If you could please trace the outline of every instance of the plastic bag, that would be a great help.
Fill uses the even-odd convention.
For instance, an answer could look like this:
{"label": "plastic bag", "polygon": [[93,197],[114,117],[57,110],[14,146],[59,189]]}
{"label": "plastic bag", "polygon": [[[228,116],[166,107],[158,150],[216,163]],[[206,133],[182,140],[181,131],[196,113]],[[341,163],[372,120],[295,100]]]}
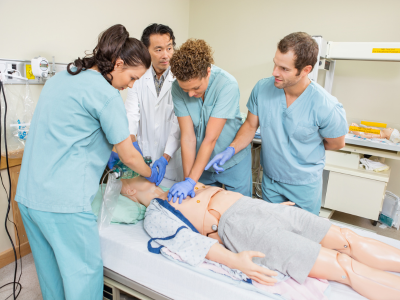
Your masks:
{"label": "plastic bag", "polygon": [[117,204],[120,193],[122,188],[122,184],[121,180],[117,179],[116,180],[117,174],[113,172],[108,174],[108,179],[104,195],[103,194],[103,199],[99,213],[97,221],[98,223],[98,227],[99,231],[103,230],[108,227],[111,223],[113,213]]}
{"label": "plastic bag", "polygon": [[396,195],[390,191],[386,191],[382,209],[382,211],[379,217],[379,220],[383,223],[387,225],[396,228],[398,231],[400,224],[400,198]]}
{"label": "plastic bag", "polygon": [[[17,85],[7,85],[4,90],[7,101],[6,133],[7,139],[8,157],[13,159],[18,158],[22,158],[27,136],[35,107],[31,97],[29,85],[27,82],[25,86]],[[3,97],[1,97],[1,119],[4,120],[5,104]],[[3,142],[1,146],[1,155],[5,157],[6,156],[5,149],[5,143]],[[2,141],[4,141],[4,131],[2,128],[1,137]]]}

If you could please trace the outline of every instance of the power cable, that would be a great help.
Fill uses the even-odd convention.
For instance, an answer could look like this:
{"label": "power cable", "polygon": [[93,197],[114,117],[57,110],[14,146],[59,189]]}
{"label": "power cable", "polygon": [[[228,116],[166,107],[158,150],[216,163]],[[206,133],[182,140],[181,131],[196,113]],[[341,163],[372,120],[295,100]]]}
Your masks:
{"label": "power cable", "polygon": [[[1,183],[6,193],[8,201],[8,205],[4,224],[7,235],[11,243],[13,249],[15,266],[14,273],[13,281],[4,285],[0,287],[0,289],[12,284],[13,286],[13,290],[12,294],[8,296],[5,300],[13,296],[13,300],[17,299],[22,289],[22,284],[21,286],[20,281],[22,274],[22,259],[20,247],[20,241],[19,237],[18,230],[15,223],[9,219],[9,214],[11,207],[11,180],[9,164],[8,157],[8,153],[7,140],[6,129],[7,103],[3,83],[0,79],[0,96],[3,95],[4,101],[4,109],[5,107],[4,116],[4,123],[2,129],[1,118],[1,104],[0,107],[0,134],[3,128],[4,134],[5,156],[6,156],[7,174],[9,181],[9,186],[8,193],[3,181],[1,174],[0,175]],[[13,223],[17,236],[19,257],[20,255],[21,272],[17,282],[18,261],[16,248],[7,227],[7,221]],[[1,148],[1,137],[0,139],[0,150]],[[1,154],[0,156],[0,164],[1,162]]]}

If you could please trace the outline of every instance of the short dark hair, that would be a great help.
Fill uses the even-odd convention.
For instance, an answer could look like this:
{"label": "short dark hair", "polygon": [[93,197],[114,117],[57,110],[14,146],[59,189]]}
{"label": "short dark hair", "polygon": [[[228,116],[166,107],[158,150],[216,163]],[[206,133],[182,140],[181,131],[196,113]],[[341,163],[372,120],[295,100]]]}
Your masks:
{"label": "short dark hair", "polygon": [[295,67],[298,71],[298,76],[305,66],[311,65],[313,69],[317,61],[319,51],[317,42],[308,34],[304,32],[296,32],[288,35],[283,38],[278,44],[278,50],[284,54],[291,50],[295,53]]}
{"label": "short dark hair", "polygon": [[153,34],[158,34],[162,35],[164,34],[168,34],[173,43],[173,47],[175,47],[176,43],[175,42],[175,37],[172,30],[169,26],[161,24],[154,23],[145,28],[142,34],[141,40],[146,47],[148,48],[150,45],[150,36]]}

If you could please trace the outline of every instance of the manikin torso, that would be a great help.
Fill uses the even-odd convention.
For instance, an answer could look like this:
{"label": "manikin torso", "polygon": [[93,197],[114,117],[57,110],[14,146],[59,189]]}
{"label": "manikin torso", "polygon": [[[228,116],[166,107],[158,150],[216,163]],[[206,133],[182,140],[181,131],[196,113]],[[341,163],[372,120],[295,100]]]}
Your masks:
{"label": "manikin torso", "polygon": [[195,190],[196,195],[193,199],[189,197],[183,200],[180,205],[177,200],[174,204],[171,200],[169,204],[182,213],[199,232],[201,234],[218,240],[222,245],[222,242],[218,235],[218,226],[221,216],[239,199],[244,196],[239,193],[227,191],[221,188],[201,185],[196,185]]}

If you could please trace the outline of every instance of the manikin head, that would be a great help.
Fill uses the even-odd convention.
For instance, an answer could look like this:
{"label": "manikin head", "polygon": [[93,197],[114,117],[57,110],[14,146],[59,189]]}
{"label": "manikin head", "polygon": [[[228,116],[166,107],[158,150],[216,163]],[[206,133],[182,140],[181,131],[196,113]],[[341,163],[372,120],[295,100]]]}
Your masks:
{"label": "manikin head", "polygon": [[203,40],[189,39],[177,50],[175,52],[171,59],[171,70],[176,78],[179,85],[184,92],[188,93],[189,97],[203,98],[208,86],[209,80],[211,73],[211,66],[214,62],[213,60],[211,47]]}
{"label": "manikin head", "polygon": [[141,40],[148,49],[150,54],[153,67],[157,75],[164,73],[170,65],[170,60],[174,52],[175,42],[175,37],[173,32],[171,28],[167,26],[162,24],[158,24],[154,23],[145,28],[142,35]]}
{"label": "manikin head", "polygon": [[153,183],[141,176],[139,176],[129,179],[121,179],[122,184],[121,193],[124,196],[147,207],[150,203],[152,199],[157,198],[165,198],[162,196],[166,196],[162,189],[158,187]]}
{"label": "manikin head", "polygon": [[274,83],[277,88],[282,89],[293,87],[298,84],[309,80],[308,75],[312,70],[317,61],[318,55],[318,45],[312,37],[306,33],[302,32],[298,32],[287,35],[278,44],[277,50],[274,59],[274,67],[272,75],[276,78]]}

